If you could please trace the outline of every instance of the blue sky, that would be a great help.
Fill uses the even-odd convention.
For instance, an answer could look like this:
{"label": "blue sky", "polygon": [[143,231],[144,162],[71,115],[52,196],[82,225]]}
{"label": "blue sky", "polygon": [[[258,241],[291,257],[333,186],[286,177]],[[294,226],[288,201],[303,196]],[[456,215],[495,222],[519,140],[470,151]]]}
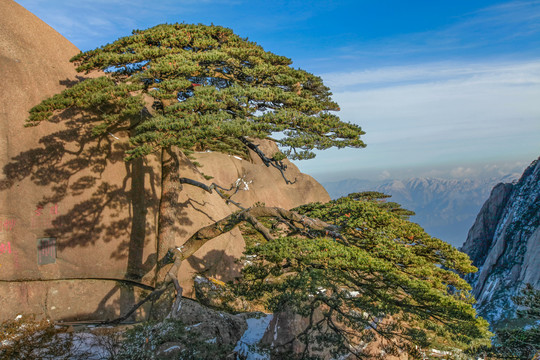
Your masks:
{"label": "blue sky", "polygon": [[165,0],[161,1],[123,0],[18,0],[18,2],[53,27],[82,50],[89,50],[127,35],[134,29],[142,29],[161,23],[187,22],[222,25],[276,53],[291,58],[296,66],[323,77],[341,108],[340,116],[344,120],[360,124],[366,132],[364,140],[368,145],[367,149],[330,151],[319,154],[316,159],[297,163],[301,169],[322,181],[355,177],[373,179],[415,176],[463,177],[488,176],[520,170],[540,155],[540,1],[360,1],[323,1]]}

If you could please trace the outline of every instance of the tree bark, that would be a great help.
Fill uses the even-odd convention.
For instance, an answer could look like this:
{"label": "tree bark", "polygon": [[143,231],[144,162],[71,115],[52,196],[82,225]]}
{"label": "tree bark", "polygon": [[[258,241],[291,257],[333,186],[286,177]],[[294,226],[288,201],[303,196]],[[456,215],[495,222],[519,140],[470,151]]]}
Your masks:
{"label": "tree bark", "polygon": [[176,239],[179,237],[179,229],[176,221],[178,217],[177,212],[179,208],[179,195],[182,190],[182,185],[179,179],[179,165],[181,156],[179,150],[175,147],[162,150],[162,172],[161,195],[159,210],[157,246],[157,265],[155,281],[155,286],[158,287],[160,283],[164,280],[167,273],[167,268],[171,266],[165,260],[168,252],[170,248],[174,247]]}

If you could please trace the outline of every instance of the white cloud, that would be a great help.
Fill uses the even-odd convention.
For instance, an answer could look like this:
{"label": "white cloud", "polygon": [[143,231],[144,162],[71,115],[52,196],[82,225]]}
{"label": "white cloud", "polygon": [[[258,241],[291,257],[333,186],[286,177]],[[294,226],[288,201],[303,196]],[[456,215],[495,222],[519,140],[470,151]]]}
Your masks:
{"label": "white cloud", "polygon": [[468,84],[481,83],[503,83],[509,85],[540,85],[540,61],[535,61],[515,63],[468,63],[448,62],[426,63],[404,66],[393,66],[356,71],[327,73],[322,75],[325,83],[338,92],[354,86],[360,86],[381,87],[389,84],[434,83],[446,82],[461,85],[460,81]]}
{"label": "white cloud", "polygon": [[451,169],[450,173],[452,177],[461,178],[469,178],[476,174],[477,172],[476,170],[470,167],[463,167],[462,166],[455,168]]}
{"label": "white cloud", "polygon": [[[516,142],[522,135],[525,141],[533,133],[540,137],[540,61],[511,64],[458,64],[454,65],[432,64],[376,69],[368,73],[328,74],[324,77],[338,89],[334,97],[340,105],[342,119],[361,124],[368,133],[369,144],[411,143],[409,148],[414,147],[420,142],[426,144],[435,142],[442,146],[446,143],[452,146],[484,140],[494,144],[506,138]],[[345,91],[341,91],[336,79],[349,79]],[[354,90],[354,84],[361,84],[358,90]],[[399,79],[396,84],[391,78]]]}
{"label": "white cloud", "polygon": [[379,178],[381,180],[383,180],[391,178],[391,173],[389,171],[385,170],[380,173]]}
{"label": "white cloud", "polygon": [[393,177],[398,169],[445,166],[456,167],[451,174],[445,170],[446,175],[463,177],[472,171],[470,163],[484,164],[505,161],[531,161],[540,155],[540,60],[511,63],[430,63],[407,66],[371,69],[367,72],[336,73],[324,75],[324,79],[334,91],[334,99],[340,104],[341,110],[339,114],[342,119],[361,125],[366,132],[364,139],[368,146],[362,150],[327,151],[318,155],[317,164],[302,164],[302,169],[309,173],[335,172],[347,169],[367,169],[392,170]]}

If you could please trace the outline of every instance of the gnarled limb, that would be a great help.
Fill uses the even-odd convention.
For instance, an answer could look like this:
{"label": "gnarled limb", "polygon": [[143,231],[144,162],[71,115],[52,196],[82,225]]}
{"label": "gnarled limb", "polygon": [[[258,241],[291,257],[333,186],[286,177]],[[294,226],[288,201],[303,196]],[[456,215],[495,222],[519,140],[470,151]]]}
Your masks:
{"label": "gnarled limb", "polygon": [[297,179],[291,181],[287,179],[284,173],[287,167],[281,160],[275,160],[277,159],[267,157],[259,148],[259,145],[254,144],[245,137],[240,137],[239,140],[256,153],[267,167],[272,166],[279,170],[283,178],[287,184],[292,184],[296,183]]}
{"label": "gnarled limb", "polygon": [[201,182],[192,179],[186,178],[180,178],[179,181],[183,184],[187,184],[201,188],[209,193],[213,193],[214,188],[219,196],[223,199],[228,203],[231,203],[243,210],[246,209],[238,203],[230,199],[230,196],[228,196],[222,191],[229,191],[233,189],[234,185],[228,189],[221,186],[215,183],[213,183],[209,186]]}
{"label": "gnarled limb", "polygon": [[219,236],[232,230],[241,223],[246,222],[252,225],[267,241],[271,241],[275,239],[270,233],[269,229],[256,219],[259,217],[269,217],[285,219],[292,223],[297,223],[298,227],[303,226],[304,228],[324,233],[336,238],[345,239],[342,235],[337,232],[338,228],[319,219],[313,219],[299,214],[293,211],[275,207],[253,207],[232,214],[220,220],[200,229],[189,238],[182,246],[178,247],[170,248],[163,260],[163,264],[174,263],[168,270],[163,282],[152,293],[132,307],[126,314],[119,318],[111,321],[103,322],[106,324],[118,323],[125,320],[141,306],[150,300],[157,300],[172,283],[175,287],[177,293],[176,298],[170,313],[168,317],[173,317],[178,313],[181,302],[182,294],[182,289],[180,286],[176,275],[182,262],[191,256],[207,242]]}
{"label": "gnarled limb", "polygon": [[249,223],[269,241],[275,240],[268,229],[257,220],[258,217],[266,217],[283,218],[297,223],[309,229],[326,233],[328,230],[328,235],[338,238],[345,239],[338,231],[337,227],[318,219],[312,219],[301,215],[293,211],[275,207],[253,207],[237,213],[232,214],[214,223],[200,229],[194,234],[179,248],[182,258],[186,259],[194,253],[207,242],[222,234],[232,230],[235,227],[244,221]]}

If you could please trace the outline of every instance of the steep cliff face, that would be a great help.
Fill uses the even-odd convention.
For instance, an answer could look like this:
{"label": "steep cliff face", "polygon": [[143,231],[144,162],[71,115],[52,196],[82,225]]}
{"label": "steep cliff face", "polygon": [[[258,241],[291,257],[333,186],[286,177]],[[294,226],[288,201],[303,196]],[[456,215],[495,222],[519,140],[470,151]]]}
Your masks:
{"label": "steep cliff face", "polygon": [[517,294],[524,284],[529,283],[536,288],[540,288],[540,160],[539,158],[527,168],[518,182],[514,184],[499,184],[493,190],[490,197],[485,203],[468,235],[467,239],[461,250],[468,254],[479,271],[467,279],[473,287],[473,293],[477,300],[477,309],[481,315],[494,324],[504,319],[513,317],[515,313],[515,306],[512,302],[511,297]]}

